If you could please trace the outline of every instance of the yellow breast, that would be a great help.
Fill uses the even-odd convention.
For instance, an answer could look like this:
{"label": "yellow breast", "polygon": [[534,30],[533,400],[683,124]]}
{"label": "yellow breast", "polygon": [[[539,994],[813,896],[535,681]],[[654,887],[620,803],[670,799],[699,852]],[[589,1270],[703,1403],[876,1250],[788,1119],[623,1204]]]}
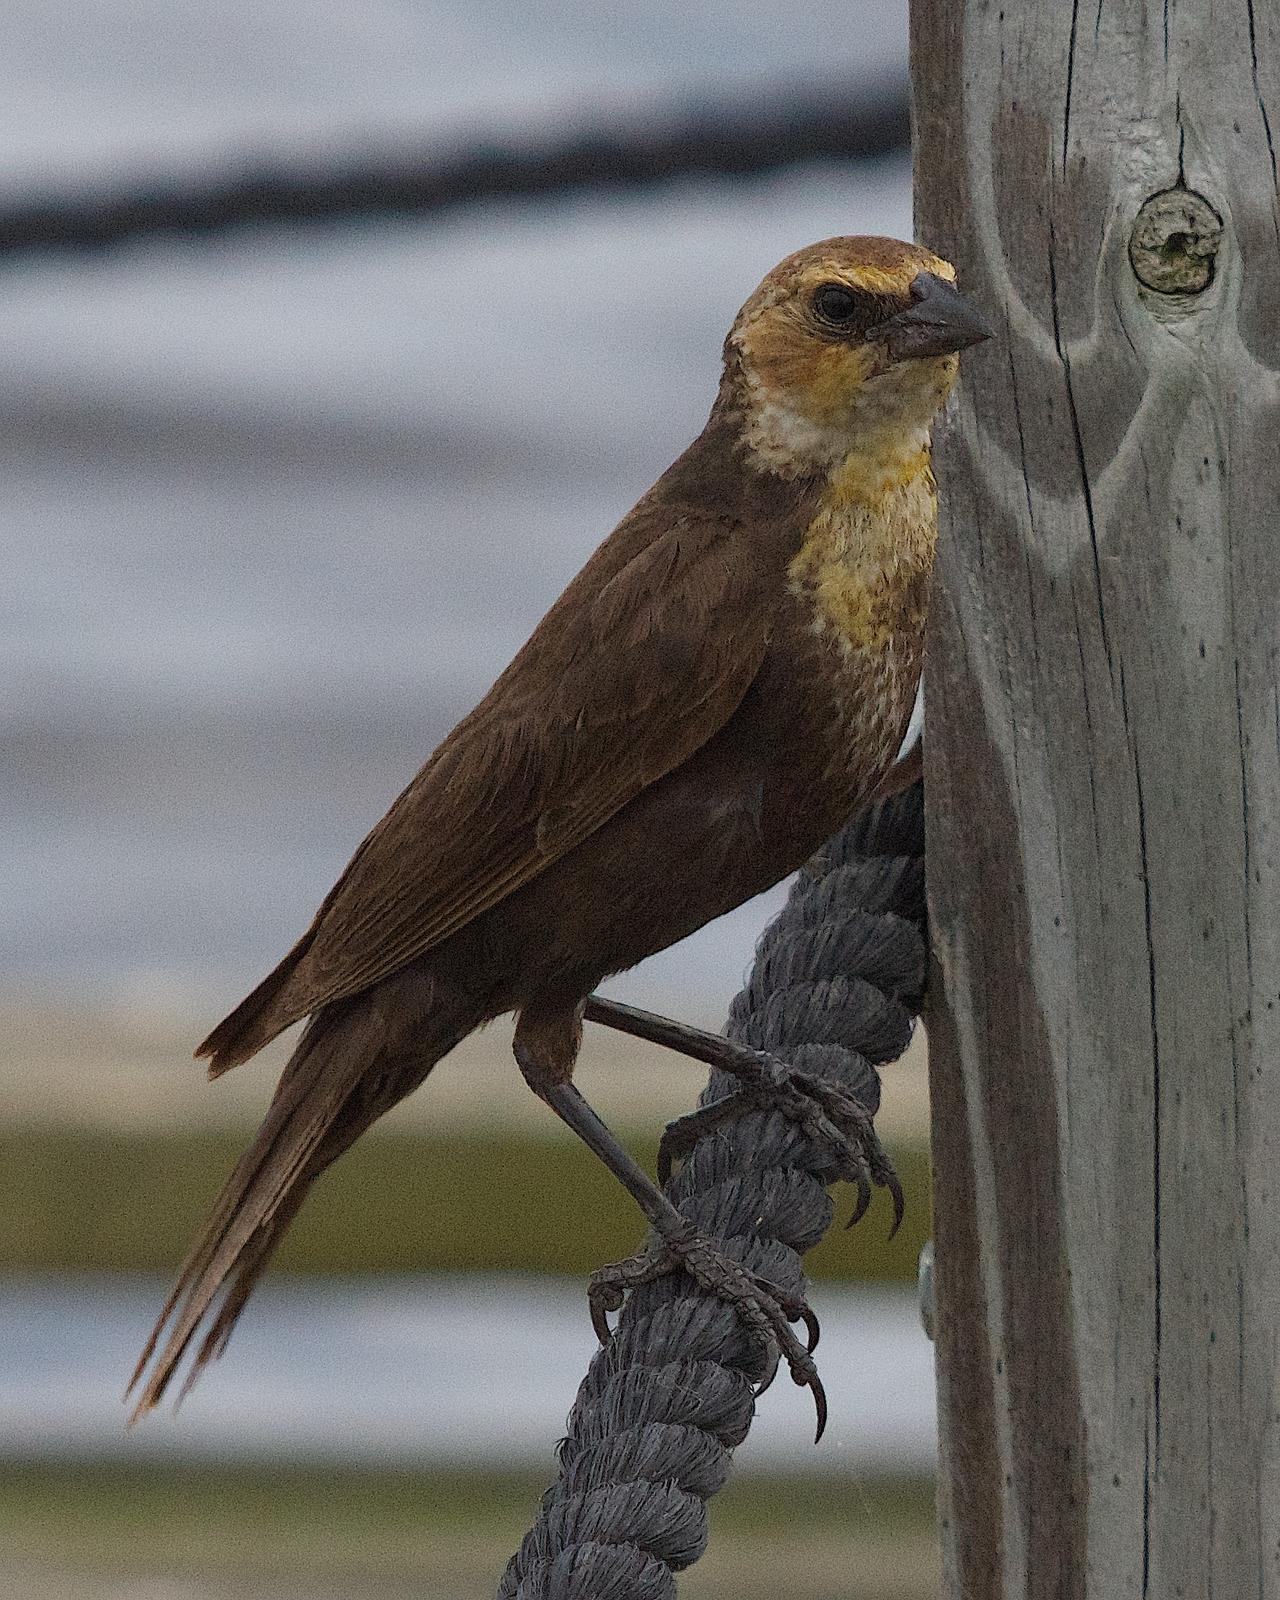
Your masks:
{"label": "yellow breast", "polygon": [[792,591],[809,597],[815,607],[815,624],[823,631],[832,630],[845,647],[862,652],[890,650],[896,643],[915,655],[923,633],[928,582],[934,558],[937,528],[936,489],[926,445],[910,455],[893,462],[851,456],[831,476],[819,508],[788,568]]}

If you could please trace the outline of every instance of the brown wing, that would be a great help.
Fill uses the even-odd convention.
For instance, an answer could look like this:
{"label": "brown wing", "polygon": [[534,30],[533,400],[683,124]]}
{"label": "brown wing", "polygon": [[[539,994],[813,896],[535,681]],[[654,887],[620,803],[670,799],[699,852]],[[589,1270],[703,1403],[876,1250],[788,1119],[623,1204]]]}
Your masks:
{"label": "brown wing", "polygon": [[726,723],[757,673],[767,645],[767,608],[755,594],[760,577],[729,520],[667,507],[651,536],[641,503],[575,579],[483,702],[457,727],[365,840],[295,951],[202,1046],[215,1072],[244,1059],[291,1022],[327,1003],[355,994],[405,965],[525,883],[599,827],[629,799],[687,759]]}

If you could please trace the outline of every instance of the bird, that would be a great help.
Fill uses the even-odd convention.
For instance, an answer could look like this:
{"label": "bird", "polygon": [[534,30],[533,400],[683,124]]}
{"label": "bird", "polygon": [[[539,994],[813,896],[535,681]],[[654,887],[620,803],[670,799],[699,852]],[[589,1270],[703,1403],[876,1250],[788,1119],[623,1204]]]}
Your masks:
{"label": "bird", "polygon": [[[752,1275],[683,1217],[595,1114],[572,1080],[586,1020],[608,1023],[724,1068],[739,1078],[743,1103],[770,1102],[840,1149],[858,1183],[896,1184],[863,1111],[850,1097],[740,1046],[596,996],[595,987],[784,879],[892,778],[920,679],[938,515],[930,427],[957,380],[960,350],[991,336],[984,318],[956,287],[953,266],[921,245],[875,236],[837,236],[796,251],[771,270],[738,311],[725,341],[720,382],[705,428],[591,555],[481,702],[449,733],[362,843],[295,946],[196,1049],[213,1079],[247,1060],[290,1025],[307,1020],[256,1135],[228,1178],[185,1260],[132,1376],[133,1421],[157,1405],[201,1332],[181,1394],[224,1348],[250,1294],[316,1178],[478,1026],[514,1012],[514,1058],[529,1085],[599,1156],[639,1202],[652,1231],[643,1251],[592,1276],[590,1312],[602,1339],[628,1287],[681,1270],[733,1305],[751,1338],[815,1392],[821,1428],[826,1406],[811,1355],[817,1326],[805,1302]],[[699,1112],[670,1129],[660,1168],[686,1144]]]}

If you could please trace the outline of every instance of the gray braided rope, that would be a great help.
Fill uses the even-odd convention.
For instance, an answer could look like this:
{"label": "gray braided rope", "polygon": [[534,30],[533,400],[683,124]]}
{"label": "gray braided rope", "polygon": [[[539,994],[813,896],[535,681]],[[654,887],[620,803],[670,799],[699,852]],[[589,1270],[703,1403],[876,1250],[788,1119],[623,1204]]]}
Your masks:
{"label": "gray braided rope", "polygon": [[[733,1309],[680,1273],[632,1291],[610,1345],[597,1351],[578,1392],[559,1451],[559,1478],[543,1497],[537,1519],[504,1573],[497,1600],[674,1600],[677,1573],[701,1557],[708,1539],[707,1500],[727,1482],[732,1450],[746,1438],[754,1412],[756,1386],[766,1374]],[[920,785],[861,813],[804,867],[783,909],[760,938],[750,978],[731,1006],[726,1035],[842,1085],[874,1112],[879,1104],[878,1067],[902,1054],[910,1039],[923,994],[925,969],[923,789]],[[758,1274],[793,1292],[804,1285],[800,1256],[820,1241],[833,1219],[830,1155],[816,1149],[793,1121],[775,1112],[751,1111],[702,1138],[666,1188],[671,1200],[699,1227],[728,1241],[730,1250]],[[699,1103],[708,1104],[735,1091],[732,1077],[714,1070]]]}

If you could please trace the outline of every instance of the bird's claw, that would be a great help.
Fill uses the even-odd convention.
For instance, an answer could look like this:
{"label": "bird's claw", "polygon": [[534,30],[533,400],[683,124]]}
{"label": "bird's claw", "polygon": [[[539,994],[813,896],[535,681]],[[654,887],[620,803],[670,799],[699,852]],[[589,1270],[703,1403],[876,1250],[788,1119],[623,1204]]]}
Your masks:
{"label": "bird's claw", "polygon": [[671,1122],[665,1130],[659,1148],[658,1175],[664,1186],[669,1180],[674,1160],[690,1155],[698,1140],[724,1122],[756,1109],[773,1111],[792,1119],[816,1145],[830,1152],[837,1176],[856,1185],[858,1196],[847,1227],[859,1221],[870,1205],[874,1185],[888,1190],[893,1204],[892,1238],[901,1222],[905,1203],[900,1182],[874,1128],[873,1118],[861,1101],[843,1086],[796,1068],[764,1052],[744,1052],[740,1063],[728,1069],[739,1079],[738,1091]]}
{"label": "bird's claw", "polygon": [[[827,1400],[812,1354],[821,1333],[816,1315],[802,1296],[792,1295],[754,1273],[728,1253],[720,1242],[689,1227],[669,1237],[656,1237],[640,1253],[597,1270],[589,1281],[588,1297],[593,1326],[603,1345],[613,1338],[607,1316],[621,1307],[626,1291],[683,1269],[704,1289],[733,1307],[751,1342],[762,1357],[765,1373],[756,1391],[762,1394],[773,1380],[780,1359],[785,1359],[795,1384],[811,1389],[818,1417],[815,1442],[822,1437],[827,1418]],[[808,1343],[802,1343],[790,1326],[797,1321],[804,1324]]]}
{"label": "bird's claw", "polygon": [[625,1289],[618,1283],[596,1283],[603,1273],[597,1272],[590,1281],[588,1295],[589,1307],[593,1328],[601,1345],[606,1347],[612,1342],[613,1331],[608,1320],[610,1314],[621,1309],[625,1298]]}

